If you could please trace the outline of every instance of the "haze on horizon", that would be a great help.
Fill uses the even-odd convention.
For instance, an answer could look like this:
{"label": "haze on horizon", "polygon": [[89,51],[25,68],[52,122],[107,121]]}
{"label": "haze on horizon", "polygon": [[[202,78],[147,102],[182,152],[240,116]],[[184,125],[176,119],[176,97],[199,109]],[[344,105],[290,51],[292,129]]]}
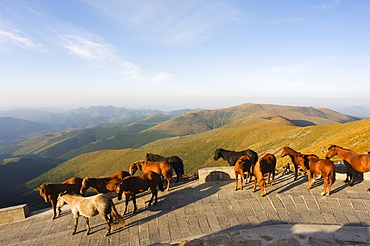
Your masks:
{"label": "haze on horizon", "polygon": [[346,0],[321,0],[307,1],[297,0],[258,1],[246,0],[219,1],[193,0],[185,1],[157,0],[122,1],[76,0],[55,1],[39,0],[16,0],[12,1],[0,0],[0,109],[22,107],[47,107],[68,109],[102,105],[113,105],[119,107],[170,110],[184,108],[224,108],[248,102],[299,106],[334,107],[359,105],[370,107],[370,31],[370,2],[365,0],[354,1]]}

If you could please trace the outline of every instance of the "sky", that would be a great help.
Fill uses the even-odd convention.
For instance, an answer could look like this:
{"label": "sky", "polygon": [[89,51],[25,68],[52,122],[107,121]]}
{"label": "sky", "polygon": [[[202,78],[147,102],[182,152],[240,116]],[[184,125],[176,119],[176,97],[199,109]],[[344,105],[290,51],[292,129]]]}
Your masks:
{"label": "sky", "polygon": [[224,108],[245,103],[259,103],[285,105],[323,107],[370,106],[370,1],[366,0],[213,0],[65,0],[61,1],[39,0],[0,0],[0,109],[45,107],[69,109],[80,107],[113,105],[119,107],[170,110],[186,108]]}

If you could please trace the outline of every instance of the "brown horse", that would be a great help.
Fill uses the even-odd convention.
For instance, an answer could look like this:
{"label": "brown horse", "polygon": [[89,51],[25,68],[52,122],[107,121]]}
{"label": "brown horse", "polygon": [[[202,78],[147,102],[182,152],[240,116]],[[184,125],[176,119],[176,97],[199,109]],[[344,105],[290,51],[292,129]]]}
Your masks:
{"label": "brown horse", "polygon": [[116,188],[116,192],[118,193],[118,200],[122,200],[122,193],[126,194],[125,195],[125,207],[123,213],[124,215],[127,211],[128,203],[131,197],[134,205],[133,213],[135,213],[137,209],[136,200],[136,194],[141,193],[149,189],[151,190],[152,194],[151,198],[149,202],[149,206],[151,206],[154,197],[154,206],[157,202],[158,192],[156,188],[158,184],[160,191],[164,191],[162,180],[159,174],[154,172],[150,171],[138,176],[131,176],[124,178]]}
{"label": "brown horse", "polygon": [[130,176],[129,172],[125,171],[118,171],[118,172],[106,178],[93,178],[87,177],[83,179],[82,184],[80,191],[82,195],[84,195],[87,189],[91,187],[92,187],[98,192],[96,193],[101,193],[105,194],[110,192],[114,192],[116,187],[122,179],[128,176]]}
{"label": "brown horse", "polygon": [[[353,169],[357,171],[362,173],[370,171],[370,154],[358,154],[355,152],[335,145],[331,145],[333,146],[330,146],[326,155],[326,159],[329,159],[336,155],[341,159],[342,159],[344,163],[347,167],[347,177],[345,182],[347,181],[348,183],[348,176],[350,179],[349,185],[353,185],[354,180],[353,179],[353,174],[352,176]],[[367,190],[370,191],[370,189]]]}
{"label": "brown horse", "polygon": [[306,167],[308,179],[308,183],[307,188],[310,189],[315,181],[316,179],[316,175],[321,175],[323,179],[324,183],[324,185],[323,189],[321,193],[321,196],[328,195],[330,195],[331,187],[333,183],[334,185],[335,179],[335,166],[332,161],[331,161],[327,159],[319,159],[318,157],[314,156],[307,156],[300,154],[299,156],[298,154],[298,159],[301,163],[302,161]]}
{"label": "brown horse", "polygon": [[104,194],[100,194],[93,196],[87,197],[83,197],[79,195],[60,194],[59,199],[67,203],[70,207],[73,215],[74,227],[72,234],[73,235],[75,234],[77,229],[78,223],[78,218],[81,214],[85,219],[87,230],[86,234],[88,235],[90,231],[89,221],[88,217],[94,217],[99,213],[106,223],[106,228],[107,230],[105,236],[109,234],[111,230],[111,225],[113,222],[113,216],[124,228],[125,224],[125,219],[118,213],[114,204],[111,198]]}
{"label": "brown horse", "polygon": [[[254,177],[255,175],[254,183],[254,187],[253,191],[256,192],[256,188],[257,180],[260,188],[261,194],[263,196],[267,195],[266,194],[265,187],[266,186],[266,182],[272,185],[274,181],[275,176],[276,158],[273,154],[271,154],[267,153],[259,159],[259,161],[255,164],[254,169]],[[263,175],[267,173],[268,175],[267,179],[263,177],[265,176]],[[270,183],[270,179],[272,175],[272,179]]]}
{"label": "brown horse", "polygon": [[138,162],[134,162],[130,165],[129,172],[132,176],[137,170],[141,170],[144,173],[151,171],[163,176],[167,181],[167,192],[170,188],[171,180],[173,173],[173,169],[171,165],[164,161],[155,162],[145,161],[136,161]]}
{"label": "brown horse", "polygon": [[[80,190],[82,183],[82,179],[77,177],[73,177],[65,181],[60,184],[53,184],[49,183],[43,184],[38,187],[40,196],[44,198],[45,202],[50,202],[52,206],[53,211],[53,215],[51,219],[54,219],[61,214],[61,208],[64,204],[63,202],[58,204],[58,195],[63,192],[67,192],[69,194],[74,194],[72,193],[80,194]],[[58,214],[57,212],[58,209]]]}
{"label": "brown horse", "polygon": [[[282,150],[281,156],[284,157],[288,155],[290,157],[295,168],[295,176],[294,180],[297,180],[298,176],[298,171],[299,167],[306,169],[306,168],[303,162],[301,164],[300,161],[298,159],[298,155],[302,154],[301,153],[296,151],[289,147],[284,147],[283,152]],[[308,155],[303,155],[306,156],[313,156],[319,158],[315,155],[310,154]]]}
{"label": "brown horse", "polygon": [[251,180],[251,167],[253,163],[250,157],[246,155],[244,155],[237,160],[234,167],[235,177],[236,178],[235,183],[235,190],[237,190],[239,181],[240,179],[240,184],[241,188],[239,189],[243,190],[243,181],[245,173],[246,173],[246,182],[249,177]]}

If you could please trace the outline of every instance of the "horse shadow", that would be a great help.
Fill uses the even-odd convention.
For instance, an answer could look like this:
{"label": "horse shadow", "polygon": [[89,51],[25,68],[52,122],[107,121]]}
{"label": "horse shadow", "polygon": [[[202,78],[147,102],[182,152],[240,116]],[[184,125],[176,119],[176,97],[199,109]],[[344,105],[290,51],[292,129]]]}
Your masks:
{"label": "horse shadow", "polygon": [[[228,185],[232,180],[228,181],[220,181],[191,185],[192,181],[188,182],[180,182],[173,186],[170,191],[158,192],[158,203],[149,207],[138,207],[138,210],[134,213],[129,213],[124,216],[125,220],[131,219],[135,217],[144,217],[140,215],[148,211],[152,212],[154,213],[144,218],[139,219],[131,222],[127,224],[125,228],[118,228],[110,234],[118,233],[131,227],[135,226],[149,222],[154,219],[158,218],[176,210],[199,201],[208,197],[216,193],[220,190],[222,186]],[[143,193],[142,196],[146,196]]]}

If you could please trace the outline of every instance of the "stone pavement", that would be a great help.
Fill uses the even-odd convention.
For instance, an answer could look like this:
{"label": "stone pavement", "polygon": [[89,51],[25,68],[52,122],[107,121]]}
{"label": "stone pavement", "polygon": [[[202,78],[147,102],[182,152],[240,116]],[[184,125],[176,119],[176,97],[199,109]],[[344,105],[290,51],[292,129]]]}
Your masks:
{"label": "stone pavement", "polygon": [[[71,235],[73,227],[72,216],[67,206],[63,207],[62,215],[54,220],[50,220],[52,214],[50,209],[31,213],[29,217],[20,221],[0,225],[0,245],[162,245],[346,245],[370,245],[370,193],[366,191],[370,186],[370,180],[365,180],[352,187],[348,187],[339,180],[333,185],[331,196],[321,197],[322,179],[317,180],[312,189],[308,191],[306,187],[306,177],[300,176],[297,181],[293,181],[293,174],[283,176],[277,175],[274,185],[266,188],[268,193],[265,197],[261,197],[259,192],[253,193],[251,183],[242,190],[234,191],[234,181],[222,181],[205,183],[201,184],[195,181],[175,183],[171,191],[159,192],[159,203],[151,207],[146,206],[150,196],[146,193],[138,197],[138,213],[125,215],[126,223],[125,229],[115,225],[111,235],[104,237],[105,225],[101,216],[96,216],[90,220],[91,234],[87,236],[84,219],[80,217],[78,230],[76,235]],[[114,200],[119,211],[123,211],[123,202]]]}

